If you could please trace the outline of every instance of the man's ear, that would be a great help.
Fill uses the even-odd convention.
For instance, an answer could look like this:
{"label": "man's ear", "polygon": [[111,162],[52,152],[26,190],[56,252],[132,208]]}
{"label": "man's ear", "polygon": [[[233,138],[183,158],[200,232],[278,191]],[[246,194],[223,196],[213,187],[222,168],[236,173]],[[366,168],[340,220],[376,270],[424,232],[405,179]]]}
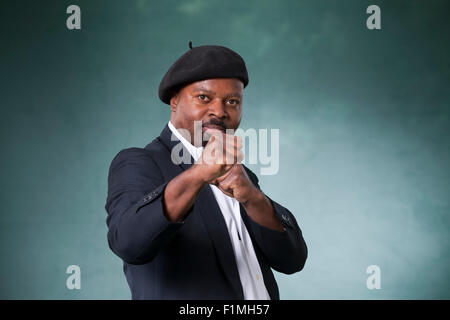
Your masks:
{"label": "man's ear", "polygon": [[179,97],[178,93],[177,93],[173,95],[170,100],[170,106],[171,112],[176,112],[177,107],[179,99]]}

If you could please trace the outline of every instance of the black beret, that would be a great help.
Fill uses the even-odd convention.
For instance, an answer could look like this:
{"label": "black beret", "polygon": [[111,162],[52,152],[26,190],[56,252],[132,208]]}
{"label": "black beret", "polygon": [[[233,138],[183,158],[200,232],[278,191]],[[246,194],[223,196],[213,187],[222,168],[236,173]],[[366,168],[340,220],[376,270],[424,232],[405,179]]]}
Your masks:
{"label": "black beret", "polygon": [[169,69],[160,83],[158,92],[160,98],[164,103],[169,104],[172,96],[174,94],[185,85],[198,81],[215,78],[235,78],[240,79],[243,83],[245,88],[249,82],[247,70],[244,61],[241,56],[232,50],[223,46],[209,45],[199,46],[192,48],[192,43],[189,42],[190,49],[179,58],[175,62]]}

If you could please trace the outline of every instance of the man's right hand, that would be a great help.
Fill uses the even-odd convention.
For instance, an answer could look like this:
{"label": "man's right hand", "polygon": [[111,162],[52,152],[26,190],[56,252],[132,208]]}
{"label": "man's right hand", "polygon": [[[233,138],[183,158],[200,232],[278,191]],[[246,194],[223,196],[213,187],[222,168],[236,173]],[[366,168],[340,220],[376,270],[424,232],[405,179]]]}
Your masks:
{"label": "man's right hand", "polygon": [[228,172],[235,163],[241,162],[243,158],[243,153],[239,150],[243,147],[241,138],[231,135],[225,135],[221,130],[208,129],[205,133],[209,134],[211,137],[204,149],[201,157],[194,165],[171,180],[167,185],[164,191],[163,200],[163,211],[168,220],[175,222],[183,222],[187,213],[194,203],[197,196],[201,189],[207,184],[211,183]]}
{"label": "man's right hand", "polygon": [[242,150],[242,139],[236,136],[223,133],[222,131],[215,129],[207,129],[204,134],[211,136],[203,151],[202,156],[194,163],[200,176],[203,181],[210,183],[226,173],[231,169],[233,165],[242,161],[244,157]]}

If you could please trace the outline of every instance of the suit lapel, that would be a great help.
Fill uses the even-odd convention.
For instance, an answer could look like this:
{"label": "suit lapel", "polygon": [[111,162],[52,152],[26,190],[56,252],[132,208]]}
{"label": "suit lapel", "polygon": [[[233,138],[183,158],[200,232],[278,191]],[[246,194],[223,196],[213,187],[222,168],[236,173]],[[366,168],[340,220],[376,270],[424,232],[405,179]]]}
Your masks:
{"label": "suit lapel", "polygon": [[210,237],[216,249],[216,253],[226,275],[239,299],[244,299],[242,287],[233,250],[231,241],[226,224],[219,206],[212,191],[211,187],[208,185],[200,191],[196,202],[200,207],[200,212],[204,221]]}
{"label": "suit lapel", "polygon": [[[172,132],[168,126],[167,124],[165,127],[158,138],[159,141],[168,149],[169,153],[169,158],[171,159],[172,152],[173,148],[179,144],[181,144],[182,148],[182,154],[185,155],[189,155],[190,159],[189,163],[182,162],[178,166],[184,170],[185,170],[191,167],[194,162],[193,158],[188,151],[181,142],[176,136],[172,134]],[[177,166],[174,162],[173,165]]]}
{"label": "suit lapel", "polygon": [[[242,287],[230,238],[224,218],[210,186],[206,185],[199,193],[194,205],[198,206],[200,214],[213,244],[217,255],[226,276],[231,284],[238,299],[244,299]],[[172,139],[172,130],[166,125],[158,139],[164,144],[171,155],[173,149],[180,141],[174,137],[174,142]],[[182,163],[178,165],[173,165],[184,170],[190,168],[194,162],[194,160],[191,155],[191,163]],[[183,152],[190,153],[183,145]]]}

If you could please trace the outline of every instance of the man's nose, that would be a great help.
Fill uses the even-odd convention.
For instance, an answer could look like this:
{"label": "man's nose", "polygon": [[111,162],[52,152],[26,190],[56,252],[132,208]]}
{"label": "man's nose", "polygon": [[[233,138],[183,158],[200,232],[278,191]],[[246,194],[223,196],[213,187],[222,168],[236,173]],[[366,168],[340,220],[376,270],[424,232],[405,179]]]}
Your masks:
{"label": "man's nose", "polygon": [[226,117],[227,113],[226,112],[224,103],[220,100],[219,99],[215,99],[210,103],[209,108],[209,115],[212,116],[212,115],[218,118],[222,118]]}

